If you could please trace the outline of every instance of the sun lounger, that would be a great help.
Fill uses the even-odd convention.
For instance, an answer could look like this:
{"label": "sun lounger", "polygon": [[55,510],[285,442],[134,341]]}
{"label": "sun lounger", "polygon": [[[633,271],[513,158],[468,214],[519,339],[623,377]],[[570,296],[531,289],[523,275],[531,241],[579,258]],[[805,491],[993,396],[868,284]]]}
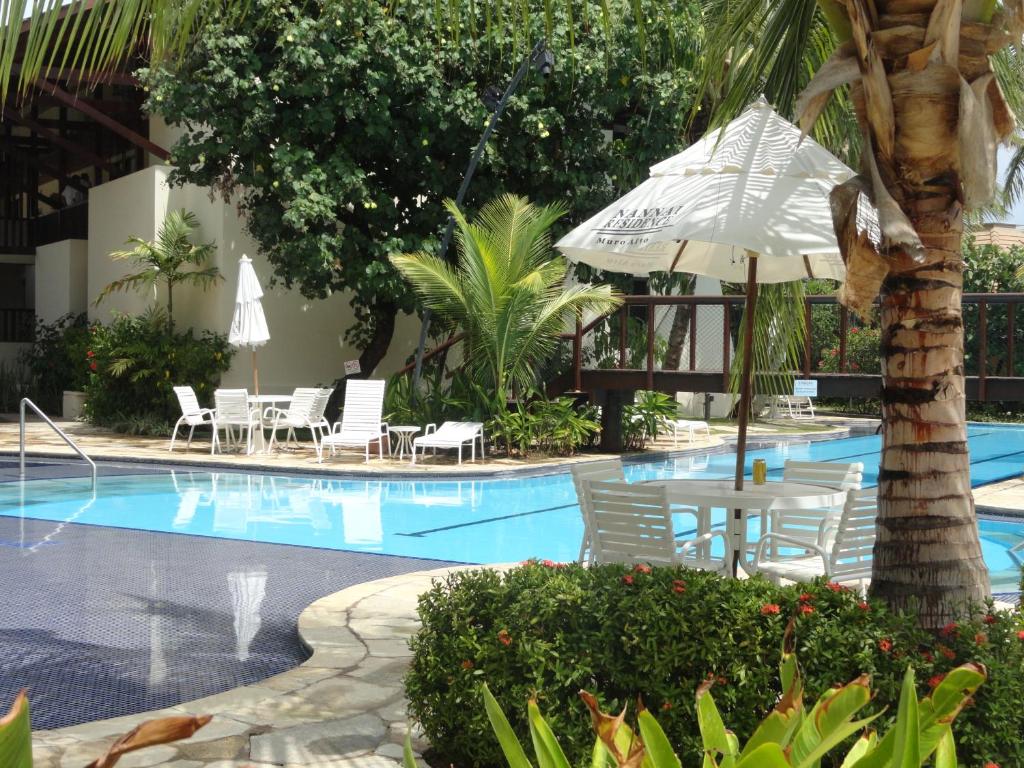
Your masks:
{"label": "sun lounger", "polygon": [[432,423],[427,425],[424,435],[413,439],[412,465],[416,463],[416,450],[421,448],[425,456],[425,448],[432,448],[436,456],[436,448],[458,449],[458,464],[462,463],[462,450],[464,446],[469,445],[471,452],[471,460],[475,460],[475,452],[477,440],[479,439],[481,459],[485,458],[483,424],[479,422],[460,422],[446,421],[439,427]]}

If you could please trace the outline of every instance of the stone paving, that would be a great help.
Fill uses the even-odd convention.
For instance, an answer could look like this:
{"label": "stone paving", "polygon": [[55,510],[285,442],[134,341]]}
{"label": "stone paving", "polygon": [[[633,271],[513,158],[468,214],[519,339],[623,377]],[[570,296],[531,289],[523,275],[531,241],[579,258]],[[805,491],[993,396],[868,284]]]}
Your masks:
{"label": "stone paving", "polygon": [[[156,765],[172,768],[393,768],[400,764],[407,725],[402,680],[411,655],[406,641],[417,630],[416,600],[434,578],[444,577],[449,568],[397,576],[357,585],[316,601],[299,616],[299,636],[314,654],[297,668],[254,684],[162,710],[34,733],[35,768],[81,768],[104,753],[115,738],[149,718],[179,714],[212,714],[214,720],[188,740],[129,753],[118,762],[119,768],[143,768]],[[417,755],[427,744],[414,732],[413,747]]]}
{"label": "stone paving", "polygon": [[978,487],[974,489],[975,500],[978,511],[983,513],[1008,514],[1024,515],[1024,475],[1022,477]]}

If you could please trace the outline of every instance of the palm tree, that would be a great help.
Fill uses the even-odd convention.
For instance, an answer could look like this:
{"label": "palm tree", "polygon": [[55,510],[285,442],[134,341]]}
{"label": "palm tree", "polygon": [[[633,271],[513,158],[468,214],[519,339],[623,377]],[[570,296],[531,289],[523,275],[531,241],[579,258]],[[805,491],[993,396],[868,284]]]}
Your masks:
{"label": "palm tree", "polygon": [[537,207],[520,197],[505,195],[486,204],[472,223],[450,200],[445,204],[457,223],[458,262],[454,267],[426,252],[391,256],[392,262],[441,321],[465,331],[465,362],[476,381],[494,393],[496,403],[503,403],[510,396],[534,386],[537,367],[555,351],[558,337],[569,321],[586,310],[605,312],[621,303],[609,286],[563,286],[568,268],[566,262],[552,251],[550,228],[566,211],[558,205]]}
{"label": "palm tree", "polygon": [[[130,260],[143,269],[112,282],[104,288],[96,300],[96,306],[111,293],[132,290],[145,290],[152,288],[155,295],[158,283],[165,283],[167,288],[167,307],[168,329],[173,332],[173,287],[179,283],[193,285],[205,290],[222,278],[216,266],[203,267],[216,251],[215,243],[195,244],[191,242],[192,233],[199,225],[194,213],[181,209],[168,213],[157,234],[156,241],[149,242],[133,235],[126,243],[135,246],[130,250],[116,251],[110,254],[112,258]],[[189,270],[183,269],[190,265],[196,268]]]}
{"label": "palm tree", "polygon": [[[995,191],[995,144],[1014,132],[1013,116],[993,73],[992,58],[1000,72],[1008,43],[1021,40],[1022,2],[1007,0],[998,14],[995,0],[771,0],[709,0],[707,6],[719,15],[710,20],[704,84],[724,83],[718,123],[762,89],[785,110],[790,104],[808,131],[826,107],[834,112],[822,130],[834,133],[846,115],[855,115],[860,133],[862,175],[834,190],[834,217],[849,275],[839,298],[856,310],[869,313],[875,297],[881,297],[883,446],[879,478],[880,515],[871,591],[896,608],[917,609],[923,626],[939,628],[988,596],[989,582],[980,547],[969,474],[964,391],[961,239],[964,209],[985,204]],[[866,197],[877,207],[881,233],[859,230],[855,213]],[[810,82],[807,60],[820,62]]]}

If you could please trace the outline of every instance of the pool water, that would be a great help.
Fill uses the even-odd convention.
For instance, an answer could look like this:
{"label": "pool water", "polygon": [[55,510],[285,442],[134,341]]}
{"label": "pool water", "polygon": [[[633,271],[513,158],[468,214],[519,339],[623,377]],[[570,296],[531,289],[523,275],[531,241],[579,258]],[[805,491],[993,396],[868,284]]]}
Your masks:
{"label": "pool water", "polygon": [[[54,522],[52,533],[25,546],[46,546],[57,542],[66,522],[140,530],[474,563],[511,562],[533,557],[564,561],[576,559],[583,528],[569,474],[507,479],[415,481],[397,480],[352,480],[214,472],[176,472],[160,475],[100,477],[95,496],[81,478],[0,484],[0,515]],[[755,458],[767,459],[770,479],[780,479],[785,459],[864,462],[866,487],[875,485],[880,437],[867,436],[815,442],[788,442],[749,452],[747,470]],[[974,485],[1020,475],[1024,465],[1024,428],[972,424],[969,431]],[[991,571],[994,591],[1017,590],[1021,553],[1010,550],[1024,542],[1024,521],[983,520],[979,520],[985,559]],[[631,464],[625,470],[630,481],[675,477],[731,477],[736,455],[724,453]],[[680,519],[678,533],[684,538],[690,531],[692,517]]]}

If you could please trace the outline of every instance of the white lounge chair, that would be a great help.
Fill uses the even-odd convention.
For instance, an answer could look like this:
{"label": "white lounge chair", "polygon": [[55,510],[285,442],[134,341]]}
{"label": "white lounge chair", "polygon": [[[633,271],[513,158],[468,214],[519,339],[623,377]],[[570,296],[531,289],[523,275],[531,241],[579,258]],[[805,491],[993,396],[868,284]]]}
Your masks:
{"label": "white lounge chair", "polygon": [[341,420],[335,424],[330,433],[322,438],[320,454],[318,460],[323,461],[323,448],[330,448],[332,456],[337,447],[360,447],[364,449],[366,462],[369,463],[370,447],[373,442],[377,444],[379,457],[383,459],[384,442],[388,440],[386,423],[382,421],[383,403],[386,385],[386,381],[369,379],[365,380],[353,379],[346,384],[345,401]]}
{"label": "white lounge chair", "polygon": [[672,431],[673,441],[673,447],[677,447],[680,434],[687,434],[689,444],[694,441],[696,432],[703,431],[707,440],[711,439],[709,424],[705,421],[682,419],[666,419],[665,424],[667,428]]}
{"label": "white lounge chair", "polygon": [[318,438],[322,439],[323,434],[322,430],[325,423],[324,413],[331,391],[314,388],[295,388],[288,409],[268,408],[263,415],[264,422],[273,419],[271,426],[271,437],[267,450],[271,450],[277,438],[277,430],[286,428],[285,445],[294,440],[298,443],[294,429],[307,428],[311,431],[314,449],[319,459],[321,452],[320,442]]}
{"label": "white lounge chair", "polygon": [[822,576],[838,582],[864,581],[870,579],[878,513],[876,489],[851,490],[838,522],[827,527],[822,545],[778,533],[767,533],[758,541],[752,568],[775,581],[782,579],[803,582]]}
{"label": "white lounge chair", "polygon": [[778,404],[782,412],[782,415],[794,420],[813,420],[815,417],[815,413],[812,399],[807,396],[803,396],[781,395]]}
{"label": "white lounge chair", "polygon": [[182,411],[182,415],[175,424],[170,443],[169,451],[173,452],[175,442],[178,430],[183,423],[190,426],[186,450],[190,448],[194,431],[197,426],[210,426],[212,431],[211,446],[211,454],[215,452],[217,444],[217,429],[214,410],[200,407],[195,392],[191,386],[178,386],[173,388]]}
{"label": "white lounge chair", "polygon": [[216,410],[215,414],[216,430],[225,429],[225,444],[229,449],[234,442],[234,429],[239,428],[239,443],[243,432],[246,437],[246,453],[251,453],[253,449],[254,437],[254,429],[260,428],[258,409],[250,407],[247,390],[243,389],[217,389],[214,394]]}
{"label": "white lounge chair", "polygon": [[[614,562],[630,564],[675,565],[728,573],[730,546],[724,531],[711,531],[686,542],[678,542],[674,533],[671,510],[665,488],[636,484],[590,480],[585,482],[589,487],[591,510],[592,562],[597,564]],[[710,552],[710,542],[717,537],[723,540],[723,557],[717,558],[700,552]]]}
{"label": "white lounge chair", "polygon": [[438,448],[458,450],[458,462],[461,466],[463,447],[467,445],[471,448],[471,460],[475,460],[476,444],[479,439],[481,460],[485,458],[483,423],[477,422],[464,422],[446,421],[439,427],[433,423],[427,425],[423,436],[413,439],[412,464],[416,464],[416,452],[419,447],[425,456],[426,448],[432,448],[435,455]]}
{"label": "white lounge chair", "polygon": [[592,561],[591,533],[590,535],[592,506],[589,481],[602,481],[625,482],[624,470],[620,458],[606,460],[581,462],[571,466],[570,470],[584,526],[584,530],[578,560],[580,564]]}

